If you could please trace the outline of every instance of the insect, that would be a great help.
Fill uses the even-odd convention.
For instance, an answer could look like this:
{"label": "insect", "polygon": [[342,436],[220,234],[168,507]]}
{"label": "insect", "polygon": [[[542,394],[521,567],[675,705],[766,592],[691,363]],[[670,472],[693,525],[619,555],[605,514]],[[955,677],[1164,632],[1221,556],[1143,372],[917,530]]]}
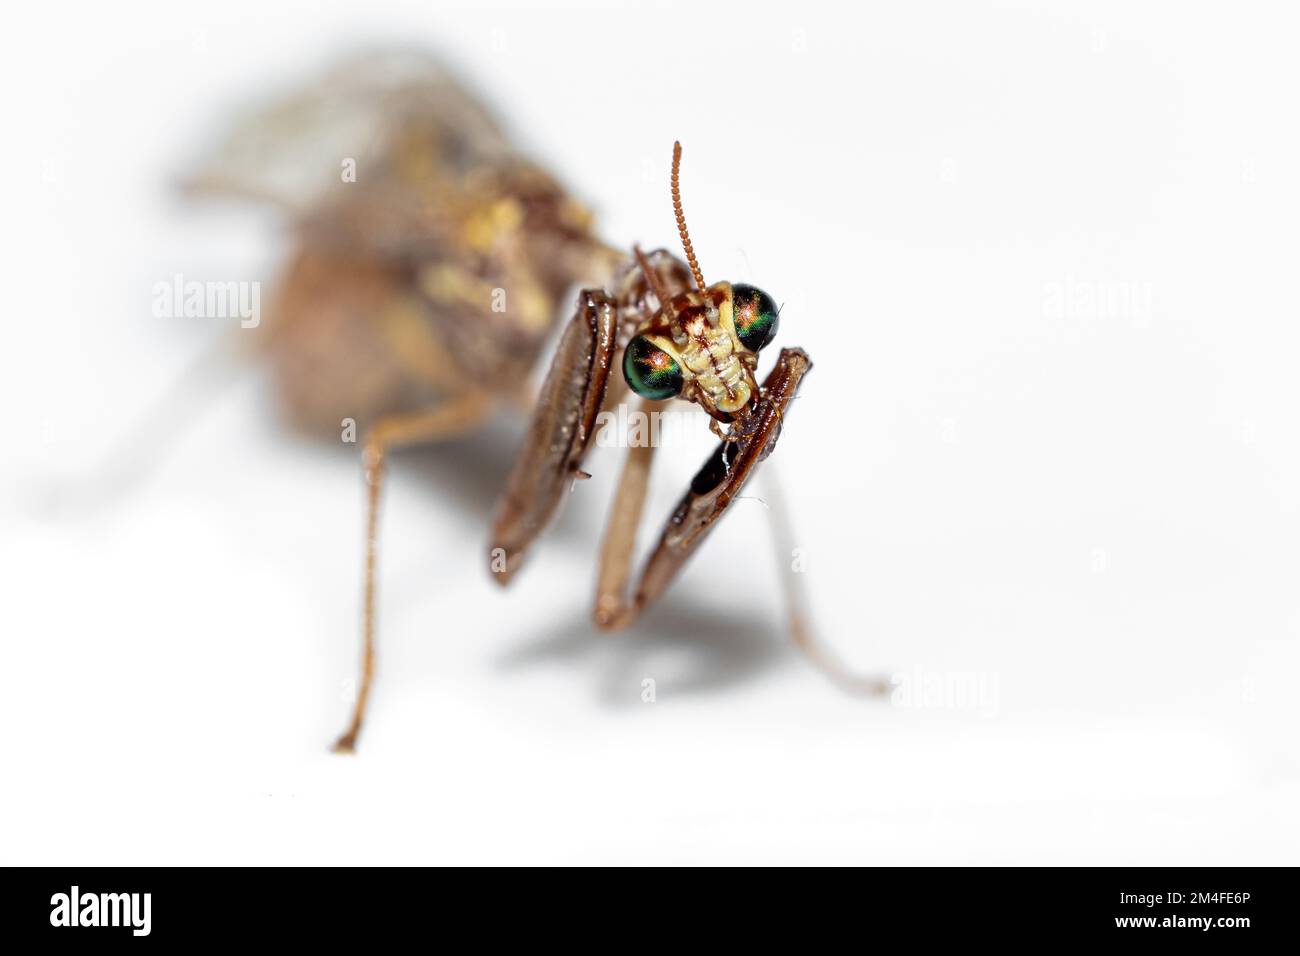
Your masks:
{"label": "insect", "polygon": [[[329,75],[320,90],[288,99],[245,122],[189,181],[190,189],[268,199],[292,215],[297,245],[272,306],[264,350],[291,421],[313,432],[333,431],[341,421],[356,421],[364,433],[362,459],[367,498],[361,674],[351,717],[334,750],[352,752],[364,721],[375,674],[375,595],[380,504],[388,458],[395,448],[439,441],[476,428],[503,406],[531,410],[531,423],[505,487],[490,534],[488,569],[503,587],[516,575],[532,542],[544,531],[581,469],[600,412],[635,394],[644,410],[682,399],[704,409],[720,442],[669,519],[650,557],[634,578],[633,553],[654,451],[651,445],[629,448],[600,554],[593,622],[604,631],[626,627],[662,595],[773,447],[811,360],[800,348],[784,348],[760,384],[757,363],[781,324],[775,300],[753,285],[705,281],[689,239],[680,193],[681,146],[674,144],[669,187],[685,262],[666,251],[617,250],[594,236],[590,214],[548,174],[516,152],[484,110],[430,59],[403,55],[360,59]],[[798,646],[845,687],[877,691],[878,682],[854,679],[815,641],[792,600],[791,629]],[[539,396],[522,387],[557,319],[564,294],[581,285],[576,311],[563,327]],[[369,144],[361,157],[348,152],[359,143]]]}

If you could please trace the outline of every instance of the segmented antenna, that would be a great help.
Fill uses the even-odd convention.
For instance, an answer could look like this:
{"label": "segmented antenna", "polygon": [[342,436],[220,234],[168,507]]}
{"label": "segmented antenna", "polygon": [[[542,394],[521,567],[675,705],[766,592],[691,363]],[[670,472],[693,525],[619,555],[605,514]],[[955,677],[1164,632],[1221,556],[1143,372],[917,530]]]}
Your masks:
{"label": "segmented antenna", "polygon": [[680,197],[679,178],[679,172],[682,150],[680,142],[676,140],[674,144],[671,180],[671,188],[674,210],[684,251],[699,291],[704,292],[706,288],[688,233]]}

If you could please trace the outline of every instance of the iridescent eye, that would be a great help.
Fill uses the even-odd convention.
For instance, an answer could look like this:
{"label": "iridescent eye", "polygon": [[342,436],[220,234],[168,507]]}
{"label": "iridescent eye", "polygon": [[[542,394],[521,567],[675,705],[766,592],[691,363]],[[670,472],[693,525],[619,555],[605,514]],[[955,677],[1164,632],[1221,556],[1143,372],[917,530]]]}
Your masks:
{"label": "iridescent eye", "polygon": [[662,400],[677,396],[682,390],[684,382],[681,368],[677,360],[667,352],[657,346],[644,335],[639,335],[631,340],[624,352],[623,367],[625,379],[634,392],[647,399]]}
{"label": "iridescent eye", "polygon": [[743,284],[736,284],[732,286],[734,324],[737,335],[744,346],[752,352],[758,352],[772,340],[778,330],[779,320],[777,306],[770,296],[758,288]]}

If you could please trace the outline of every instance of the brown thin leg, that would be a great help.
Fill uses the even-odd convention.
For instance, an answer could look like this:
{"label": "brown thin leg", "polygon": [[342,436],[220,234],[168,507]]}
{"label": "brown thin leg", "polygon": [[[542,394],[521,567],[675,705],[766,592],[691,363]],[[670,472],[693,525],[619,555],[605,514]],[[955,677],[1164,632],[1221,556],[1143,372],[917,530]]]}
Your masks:
{"label": "brown thin leg", "polygon": [[[608,521],[600,555],[596,598],[593,614],[597,626],[606,630],[617,630],[630,624],[639,609],[624,604],[624,597],[631,574],[637,530],[641,520],[654,453],[653,445],[629,447]],[[657,403],[642,400],[637,410],[645,414]]]}
{"label": "brown thin leg", "polygon": [[375,592],[379,505],[388,453],[397,447],[430,443],[464,432],[482,421],[491,408],[491,402],[482,395],[475,394],[451,400],[428,412],[382,419],[367,433],[363,453],[363,466],[367,490],[367,510],[361,677],[352,717],[348,728],[335,742],[333,750],[338,753],[353,753],[363,721],[374,675],[375,641]]}
{"label": "brown thin leg", "polygon": [[792,568],[791,559],[794,549],[794,537],[779,479],[772,463],[768,463],[763,475],[763,485],[767,494],[768,515],[778,572],[787,607],[790,635],[793,643],[813,665],[839,687],[849,693],[876,696],[887,695],[891,689],[889,677],[881,675],[863,675],[852,672],[834,651],[820,643],[813,623],[801,576]]}
{"label": "brown thin leg", "polygon": [[774,449],[784,417],[811,362],[800,349],[784,349],[762,387],[762,398],[744,426],[744,437],[722,442],[693,479],[691,486],[667,522],[658,543],[640,573],[634,589],[629,589],[635,535],[644,503],[652,448],[629,449],[603,547],[593,619],[598,627],[612,631],[628,626],[665,591],[705,538],[714,523],[723,515],[758,465]]}
{"label": "brown thin leg", "polygon": [[[647,574],[630,601],[625,598],[631,576],[636,535],[641,519],[654,451],[653,447],[634,447],[629,450],[612,507],[601,552],[594,616],[598,628],[616,631],[630,625],[671,581],[671,575],[661,570],[654,578]],[[792,529],[772,464],[768,463],[763,473],[764,487],[768,489],[768,513],[780,582],[786,600],[790,639],[815,667],[845,691],[857,694],[883,695],[890,691],[889,679],[876,675],[864,676],[853,673],[832,650],[818,641],[801,583],[789,562],[794,547]],[[665,564],[657,551],[646,567],[677,569],[686,559],[677,555],[670,564]],[[733,472],[734,478],[724,471],[724,484],[730,479],[736,492],[745,476]],[[646,413],[654,403],[642,402],[640,410]],[[687,546],[687,554],[700,542],[698,537]]]}

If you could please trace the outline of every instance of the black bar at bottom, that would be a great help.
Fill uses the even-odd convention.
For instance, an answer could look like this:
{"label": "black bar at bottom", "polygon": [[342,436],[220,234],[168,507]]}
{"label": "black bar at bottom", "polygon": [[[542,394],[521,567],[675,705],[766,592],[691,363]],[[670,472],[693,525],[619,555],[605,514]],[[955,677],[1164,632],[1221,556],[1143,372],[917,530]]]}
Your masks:
{"label": "black bar at bottom", "polygon": [[513,929],[537,945],[593,937],[598,941],[668,945],[676,941],[715,939],[730,942],[780,931],[810,941],[908,939],[928,945],[941,940],[1127,940],[1183,945],[1197,939],[1223,946],[1294,939],[1296,914],[1292,869],[1174,868],[1150,869],[865,869],[808,874],[682,870],[641,875],[628,870],[594,881],[576,873],[572,886],[561,876],[456,874],[415,869],[13,868],[3,871],[0,923],[9,939],[148,945],[151,941],[212,943],[258,941],[337,945],[438,938],[454,928],[472,931],[476,940],[498,941]]}

